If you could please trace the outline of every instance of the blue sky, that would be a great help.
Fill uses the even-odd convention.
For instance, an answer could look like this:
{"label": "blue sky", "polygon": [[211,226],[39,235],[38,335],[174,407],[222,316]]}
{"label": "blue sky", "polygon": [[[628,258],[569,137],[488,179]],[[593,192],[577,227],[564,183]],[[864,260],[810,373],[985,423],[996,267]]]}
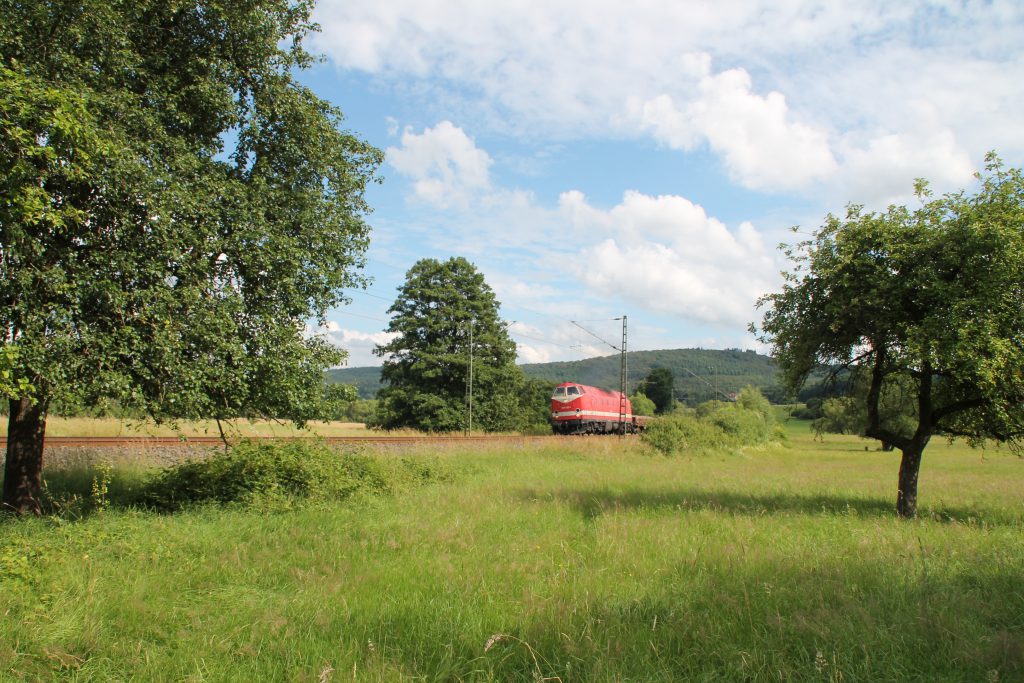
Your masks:
{"label": "blue sky", "polygon": [[301,78],[345,112],[348,128],[387,152],[382,185],[370,189],[372,239],[366,271],[375,281],[367,291],[351,291],[352,304],[331,312],[322,333],[350,352],[349,366],[379,365],[371,349],[386,339],[387,311],[408,268],[419,258],[465,256],[481,270],[501,303],[522,363],[577,359],[613,352],[569,321],[577,321],[616,345],[622,330],[613,318],[629,316],[629,349],[758,347],[746,325],[759,319],[754,301],[781,285],[779,242],[792,241],[791,225],[808,234],[851,201],[874,209],[912,201],[913,178],[926,177],[938,192],[969,188],[986,152],[994,149],[1012,166],[1024,163],[1024,2],[765,1],[457,0],[376,0],[371,3],[320,0],[315,17],[323,29],[307,45],[326,60]]}

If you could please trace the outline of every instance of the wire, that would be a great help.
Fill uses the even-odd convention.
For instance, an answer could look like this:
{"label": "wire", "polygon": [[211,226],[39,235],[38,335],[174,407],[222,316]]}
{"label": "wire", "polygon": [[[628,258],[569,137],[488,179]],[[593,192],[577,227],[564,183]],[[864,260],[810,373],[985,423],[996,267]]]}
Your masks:
{"label": "wire", "polygon": [[387,302],[393,300],[379,295],[373,294],[366,290],[361,290],[356,292],[350,293],[350,296],[355,295],[361,294],[367,296]]}
{"label": "wire", "polygon": [[342,310],[333,311],[338,314],[362,318],[379,322],[389,323],[391,321],[389,320],[379,318],[350,312]]}
{"label": "wire", "polygon": [[621,351],[620,348],[608,342],[575,321],[568,321],[573,324],[608,346],[617,351]]}
{"label": "wire", "polygon": [[521,337],[548,344],[564,348],[572,349],[572,346],[525,334],[509,330],[510,335]]}

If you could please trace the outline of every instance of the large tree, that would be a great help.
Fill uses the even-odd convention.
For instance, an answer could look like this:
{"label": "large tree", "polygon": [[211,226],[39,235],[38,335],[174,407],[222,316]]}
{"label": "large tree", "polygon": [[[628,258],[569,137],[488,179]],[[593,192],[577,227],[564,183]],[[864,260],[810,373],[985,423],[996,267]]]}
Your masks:
{"label": "large tree", "polygon": [[310,0],[253,0],[245,3],[88,0],[0,0],[0,303],[5,346],[17,348],[14,377],[32,384],[33,393],[11,399],[3,504],[7,510],[38,512],[46,409],[55,402],[78,404],[107,400],[163,418],[273,415],[303,421],[323,408],[323,367],[340,362],[343,352],[303,333],[306,322],[344,301],[343,290],[363,282],[359,272],[368,238],[363,191],[381,160],[380,152],[340,128],[341,113],[296,81],[294,73],[312,62],[300,43],[310,29]]}
{"label": "large tree", "polygon": [[653,368],[642,382],[640,388],[643,392],[655,405],[656,413],[661,414],[669,412],[673,409],[675,402],[674,373],[670,368]]}
{"label": "large tree", "polygon": [[520,417],[518,390],[522,380],[521,372],[515,364],[516,349],[498,312],[499,304],[480,272],[466,258],[454,257],[446,261],[422,259],[409,270],[396,300],[388,311],[393,315],[387,330],[395,335],[391,341],[376,348],[374,352],[384,358],[381,376],[385,386],[378,394],[378,413],[373,425],[387,429],[406,427],[428,431],[455,431],[469,428],[470,414],[469,393],[472,368],[472,427],[496,432],[517,428]]}
{"label": "large tree", "polygon": [[[831,215],[813,238],[788,251],[796,267],[781,292],[767,296],[762,339],[770,343],[790,388],[797,389],[812,370],[821,367],[855,369],[865,380],[866,435],[902,450],[896,506],[901,517],[916,516],[919,469],[924,449],[933,435],[960,436],[977,445],[989,438],[1016,445],[1024,432],[1024,180],[1019,169],[1007,169],[991,154],[975,194],[960,192],[933,199],[923,180],[917,183],[918,209],[893,206],[883,213],[864,212],[861,206],[850,206],[844,220]],[[911,390],[915,404],[910,424],[885,419],[883,396],[893,389]]]}

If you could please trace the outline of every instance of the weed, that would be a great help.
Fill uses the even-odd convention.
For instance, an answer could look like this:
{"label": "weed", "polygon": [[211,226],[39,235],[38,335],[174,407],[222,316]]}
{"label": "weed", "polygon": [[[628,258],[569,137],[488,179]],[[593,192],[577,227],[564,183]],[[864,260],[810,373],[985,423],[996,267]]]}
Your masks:
{"label": "weed", "polygon": [[104,512],[109,505],[108,495],[110,482],[113,469],[109,462],[101,462],[96,467],[96,473],[93,478],[91,489],[90,502],[92,509],[98,513]]}

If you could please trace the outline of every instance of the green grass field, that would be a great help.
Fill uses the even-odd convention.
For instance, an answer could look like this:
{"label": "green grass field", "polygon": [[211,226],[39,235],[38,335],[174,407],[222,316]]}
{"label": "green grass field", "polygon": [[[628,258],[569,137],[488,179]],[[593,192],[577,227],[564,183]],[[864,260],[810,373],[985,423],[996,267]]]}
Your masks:
{"label": "green grass field", "polygon": [[701,457],[662,458],[614,438],[571,438],[552,446],[412,452],[440,459],[455,481],[423,487],[400,498],[365,498],[277,513],[208,508],[169,516],[111,508],[78,521],[8,520],[0,522],[0,678],[7,680],[154,681],[1020,681],[1024,676],[1024,461],[1000,450],[977,451],[936,441],[925,453],[920,486],[920,519],[907,522],[894,517],[897,456],[851,436],[814,441],[804,425],[793,424],[786,445]]}

